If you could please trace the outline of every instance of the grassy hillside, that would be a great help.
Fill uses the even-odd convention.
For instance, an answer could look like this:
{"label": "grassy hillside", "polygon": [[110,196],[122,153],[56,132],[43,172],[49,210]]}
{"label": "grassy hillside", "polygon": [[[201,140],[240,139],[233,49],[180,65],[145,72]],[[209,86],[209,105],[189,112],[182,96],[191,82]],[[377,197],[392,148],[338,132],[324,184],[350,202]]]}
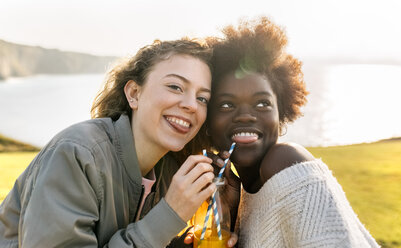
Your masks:
{"label": "grassy hillside", "polygon": [[0,153],[4,152],[8,152],[29,151],[39,151],[39,148],[35,147],[31,145],[16,141],[7,137],[0,135]]}
{"label": "grassy hillside", "polygon": [[401,140],[389,140],[375,143],[333,147],[319,148],[308,148],[316,157],[321,157],[328,165],[343,188],[352,206],[361,220],[379,243],[384,247],[401,247]]}
{"label": "grassy hillside", "polygon": [[116,59],[115,57],[99,56],[73,52],[66,52],[55,49],[48,49],[40,47],[29,46],[12,43],[0,40],[0,80],[5,78],[14,76],[15,77],[26,76],[36,74],[54,74],[85,73],[102,73],[106,71],[108,64]]}
{"label": "grassy hillside", "polygon": [[[401,151],[401,140],[391,140],[374,143],[320,148],[308,148],[315,156],[321,158],[330,168],[342,186],[350,202],[360,219],[378,242],[385,248],[394,248],[401,247]],[[0,153],[0,200],[1,202],[13,185],[15,180],[35,156],[38,152],[20,152],[16,153]]]}

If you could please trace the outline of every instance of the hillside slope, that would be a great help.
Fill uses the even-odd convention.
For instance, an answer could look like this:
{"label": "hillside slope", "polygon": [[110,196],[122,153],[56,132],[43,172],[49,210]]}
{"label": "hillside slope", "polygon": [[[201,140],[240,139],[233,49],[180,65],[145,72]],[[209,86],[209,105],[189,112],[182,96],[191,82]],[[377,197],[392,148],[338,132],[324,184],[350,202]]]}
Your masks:
{"label": "hillside slope", "polygon": [[35,151],[39,151],[39,148],[35,147],[31,145],[14,140],[4,136],[0,135],[0,153],[3,152],[18,152]]}
{"label": "hillside slope", "polygon": [[4,79],[8,77],[18,77],[36,74],[60,74],[83,73],[101,73],[105,72],[109,63],[116,59],[116,57],[98,56],[73,52],[66,52],[55,49],[47,49],[40,47],[21,45],[0,40],[0,79]]}

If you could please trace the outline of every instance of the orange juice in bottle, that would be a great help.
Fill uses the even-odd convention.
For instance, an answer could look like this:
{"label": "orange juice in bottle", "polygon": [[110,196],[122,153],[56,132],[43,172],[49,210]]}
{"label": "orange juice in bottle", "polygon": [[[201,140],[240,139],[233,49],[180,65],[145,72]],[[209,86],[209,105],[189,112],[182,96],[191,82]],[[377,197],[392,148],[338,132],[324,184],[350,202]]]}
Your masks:
{"label": "orange juice in bottle", "polygon": [[[225,199],[221,198],[221,192],[224,190],[225,181],[222,178],[213,180],[217,187],[217,189],[214,195],[216,202],[216,207],[218,214],[218,218],[220,223],[221,237],[219,237],[218,232],[218,225],[217,221],[213,207],[212,207],[207,221],[205,224],[205,218],[207,214],[207,210],[211,199],[209,199],[202,204],[195,214],[194,223],[194,241],[193,246],[194,248],[225,247],[227,242],[230,237],[230,211]],[[202,232],[206,224],[206,230],[204,234],[204,238],[201,239]]]}
{"label": "orange juice in bottle", "polygon": [[200,240],[202,230],[199,230],[195,231],[194,236],[194,240],[193,247],[196,248],[225,248],[228,240],[230,237],[230,232],[226,231],[227,230],[222,230],[222,239],[220,240],[216,229],[213,230],[207,229],[203,240]]}

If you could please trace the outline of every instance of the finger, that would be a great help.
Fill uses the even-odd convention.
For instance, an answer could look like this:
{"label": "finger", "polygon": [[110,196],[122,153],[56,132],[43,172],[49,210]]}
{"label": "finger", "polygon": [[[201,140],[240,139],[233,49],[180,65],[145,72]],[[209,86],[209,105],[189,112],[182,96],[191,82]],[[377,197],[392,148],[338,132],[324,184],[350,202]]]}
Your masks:
{"label": "finger", "polygon": [[[187,230],[187,231],[185,232],[190,233],[194,234],[194,226],[190,226]],[[191,221],[192,223],[192,220]]]}
{"label": "finger", "polygon": [[221,168],[221,166],[222,168],[224,164],[224,160],[222,158],[215,154],[211,152],[209,152],[208,155],[208,157],[212,159],[213,160],[213,164],[214,164]]}
{"label": "finger", "polygon": [[231,162],[228,160],[227,164],[225,168],[224,174],[226,177],[230,177],[231,175]]}
{"label": "finger", "polygon": [[[213,172],[213,166],[207,163],[198,163],[192,170],[187,173],[187,175],[183,176],[183,183],[187,185],[193,184],[195,181],[203,175],[209,172]],[[212,177],[211,181],[213,179]]]}
{"label": "finger", "polygon": [[226,159],[230,157],[230,153],[227,151],[222,151],[218,153],[218,156],[225,160]]}
{"label": "finger", "polygon": [[224,172],[225,176],[227,179],[227,185],[228,185],[236,189],[239,189],[240,186],[239,186],[241,182],[238,176],[234,174],[234,172],[232,170],[232,164],[230,163],[228,163],[226,167],[226,171]]}
{"label": "finger", "polygon": [[191,195],[192,194],[196,194],[200,192],[206,187],[213,182],[214,174],[213,172],[208,172],[203,174],[199,177],[199,178],[195,180],[193,184],[189,186],[188,190],[191,192],[192,191]]}
{"label": "finger", "polygon": [[212,159],[202,155],[192,155],[188,157],[180,168],[177,172],[176,174],[179,175],[185,175],[192,170],[195,166],[197,164],[202,162],[207,163],[212,163],[213,161]]}
{"label": "finger", "polygon": [[190,232],[188,232],[184,240],[184,243],[187,244],[192,244],[194,239],[194,233]]}
{"label": "finger", "polygon": [[211,183],[196,195],[196,196],[200,203],[199,204],[199,205],[211,196],[216,190],[216,185],[213,183]]}
{"label": "finger", "polygon": [[230,161],[231,160],[229,160],[226,166],[224,173],[226,177],[231,179],[235,177],[235,178],[237,177],[232,170],[232,165]]}
{"label": "finger", "polygon": [[234,247],[238,240],[238,235],[235,233],[231,233],[230,239],[228,240],[227,245],[229,247]]}

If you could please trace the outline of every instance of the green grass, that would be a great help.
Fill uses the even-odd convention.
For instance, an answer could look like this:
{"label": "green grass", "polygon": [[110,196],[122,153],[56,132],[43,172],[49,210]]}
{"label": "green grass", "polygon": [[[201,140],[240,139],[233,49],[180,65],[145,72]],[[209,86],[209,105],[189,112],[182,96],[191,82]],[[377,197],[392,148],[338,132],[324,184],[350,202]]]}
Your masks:
{"label": "green grass", "polygon": [[6,196],[13,186],[17,178],[25,169],[33,159],[36,156],[37,152],[7,152],[3,153],[0,153],[0,172],[1,170],[0,179],[0,202],[2,202]]}
{"label": "green grass", "polygon": [[[401,140],[391,140],[374,143],[321,148],[317,147],[313,148],[308,148],[315,156],[321,158],[331,169],[346,193],[348,199],[361,220],[376,240],[385,248],[392,248],[401,247]],[[17,152],[15,153],[0,153],[0,202],[4,199],[6,195],[13,185],[15,180],[35,156],[38,152]]]}
{"label": "green grass", "polygon": [[333,147],[319,148],[307,148],[316,157],[320,157],[330,168],[346,193],[347,197],[356,213],[375,239],[384,247],[401,247],[401,140],[389,140],[375,143]]}

